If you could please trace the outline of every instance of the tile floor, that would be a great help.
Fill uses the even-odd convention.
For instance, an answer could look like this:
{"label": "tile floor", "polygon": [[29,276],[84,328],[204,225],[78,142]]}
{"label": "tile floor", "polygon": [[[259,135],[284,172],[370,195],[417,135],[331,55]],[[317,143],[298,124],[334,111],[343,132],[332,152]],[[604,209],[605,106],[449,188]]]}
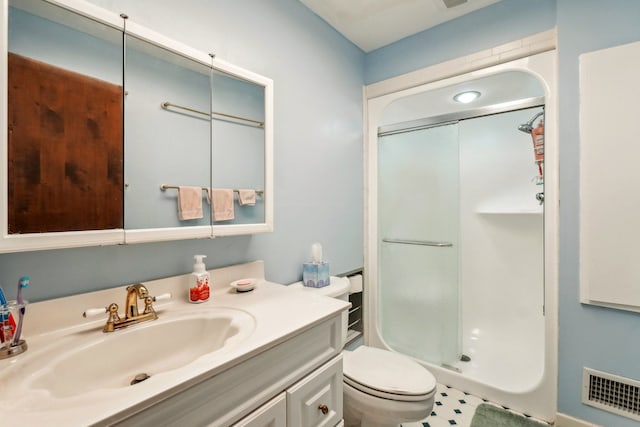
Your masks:
{"label": "tile floor", "polygon": [[[431,416],[421,422],[411,423],[403,423],[401,427],[449,427],[453,426],[460,427],[470,427],[471,422],[476,408],[479,404],[487,402],[483,399],[444,385],[438,384],[434,405]],[[548,424],[541,422],[541,427],[548,426]]]}

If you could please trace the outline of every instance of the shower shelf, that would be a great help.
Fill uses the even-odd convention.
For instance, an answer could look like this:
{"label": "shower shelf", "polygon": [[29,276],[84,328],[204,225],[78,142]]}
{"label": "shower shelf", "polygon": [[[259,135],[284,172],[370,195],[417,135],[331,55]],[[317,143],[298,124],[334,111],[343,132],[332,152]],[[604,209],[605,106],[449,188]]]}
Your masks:
{"label": "shower shelf", "polygon": [[494,197],[478,204],[475,211],[479,214],[486,215],[494,215],[498,214],[503,215],[541,215],[543,212],[543,205],[538,202],[534,193],[529,198],[522,194],[512,195],[514,194],[505,194],[505,195]]}
{"label": "shower shelf", "polygon": [[543,211],[542,207],[538,208],[520,208],[516,207],[510,208],[504,207],[506,208],[499,208],[489,209],[483,208],[476,211],[478,214],[485,215],[542,215]]}

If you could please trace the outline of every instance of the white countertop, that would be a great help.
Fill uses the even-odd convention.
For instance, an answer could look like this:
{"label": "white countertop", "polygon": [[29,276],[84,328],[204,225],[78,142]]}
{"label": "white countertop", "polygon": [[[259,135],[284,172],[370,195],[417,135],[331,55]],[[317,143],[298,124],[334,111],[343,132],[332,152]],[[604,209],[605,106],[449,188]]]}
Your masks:
{"label": "white countertop", "polygon": [[[213,283],[211,300],[201,304],[187,303],[187,275],[145,282],[151,296],[171,291],[173,299],[163,304],[154,305],[160,319],[173,310],[209,310],[219,307],[243,310],[255,318],[255,329],[246,339],[229,348],[203,356],[181,368],[161,373],[133,387],[95,390],[71,397],[55,398],[47,390],[30,388],[27,367],[36,360],[56,357],[58,351],[64,351],[62,345],[69,336],[100,334],[108,338],[101,330],[107,318],[82,319],[82,313],[86,308],[100,307],[116,301],[122,308],[126,294],[123,287],[31,304],[27,308],[23,337],[30,347],[24,354],[0,361],[0,417],[3,425],[91,425],[134,406],[153,402],[163,396],[170,395],[230,368],[348,309],[349,303],[335,299],[312,295],[264,280],[262,261],[210,271]],[[260,281],[252,292],[239,293],[229,286],[230,281],[253,276]],[[167,345],[171,346],[171,337],[167,337]]]}

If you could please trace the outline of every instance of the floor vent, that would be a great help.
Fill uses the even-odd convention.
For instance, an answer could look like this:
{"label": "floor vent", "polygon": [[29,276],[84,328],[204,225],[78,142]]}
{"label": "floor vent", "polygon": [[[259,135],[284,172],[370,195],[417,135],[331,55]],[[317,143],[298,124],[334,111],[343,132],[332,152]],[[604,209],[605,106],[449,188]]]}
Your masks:
{"label": "floor vent", "polygon": [[583,369],[583,389],[582,400],[585,404],[620,415],[636,420],[640,420],[640,381],[634,380],[587,368]]}

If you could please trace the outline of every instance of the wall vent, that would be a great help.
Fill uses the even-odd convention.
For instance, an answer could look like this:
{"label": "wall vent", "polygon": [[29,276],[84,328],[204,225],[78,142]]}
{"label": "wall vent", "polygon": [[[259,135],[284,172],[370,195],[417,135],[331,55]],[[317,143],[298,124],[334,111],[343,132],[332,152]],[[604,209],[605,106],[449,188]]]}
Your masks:
{"label": "wall vent", "polygon": [[587,368],[583,369],[583,387],[582,400],[585,404],[610,412],[636,420],[640,420],[640,381],[634,380]]}

